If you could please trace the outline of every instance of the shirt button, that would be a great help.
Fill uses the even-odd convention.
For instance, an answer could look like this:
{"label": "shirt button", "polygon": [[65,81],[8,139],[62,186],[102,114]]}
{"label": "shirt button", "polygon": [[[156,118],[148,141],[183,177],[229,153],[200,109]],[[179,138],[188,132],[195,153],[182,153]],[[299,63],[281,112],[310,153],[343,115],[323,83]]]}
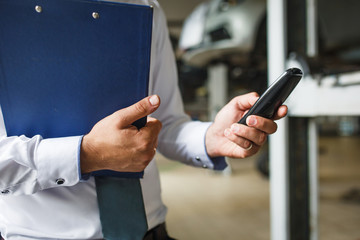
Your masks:
{"label": "shirt button", "polygon": [[198,157],[195,157],[195,160],[200,161],[201,161],[200,157],[196,156]]}
{"label": "shirt button", "polygon": [[1,194],[5,195],[10,193],[10,190],[6,189],[7,190],[3,190],[2,189]]}
{"label": "shirt button", "polygon": [[55,181],[57,185],[61,185],[65,183],[65,179],[61,178],[57,178],[59,179],[55,179],[57,180]]}
{"label": "shirt button", "polygon": [[207,167],[208,169],[208,166],[204,164],[202,167],[206,169]]}

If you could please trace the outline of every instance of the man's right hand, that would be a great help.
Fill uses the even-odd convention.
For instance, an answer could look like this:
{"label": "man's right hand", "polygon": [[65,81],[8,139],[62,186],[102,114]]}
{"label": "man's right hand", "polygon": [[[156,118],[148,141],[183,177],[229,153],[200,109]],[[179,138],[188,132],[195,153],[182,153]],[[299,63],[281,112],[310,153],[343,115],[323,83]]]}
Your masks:
{"label": "man's right hand", "polygon": [[89,173],[94,171],[107,169],[122,172],[142,172],[155,155],[158,141],[158,136],[162,126],[161,122],[156,119],[149,117],[147,119],[147,123],[143,128],[139,129],[131,124],[137,120],[146,116],[154,112],[160,105],[160,99],[156,94],[145,98],[131,106],[120,110],[108,116],[97,123],[88,134],[83,137],[80,153],[81,169],[82,173]]}

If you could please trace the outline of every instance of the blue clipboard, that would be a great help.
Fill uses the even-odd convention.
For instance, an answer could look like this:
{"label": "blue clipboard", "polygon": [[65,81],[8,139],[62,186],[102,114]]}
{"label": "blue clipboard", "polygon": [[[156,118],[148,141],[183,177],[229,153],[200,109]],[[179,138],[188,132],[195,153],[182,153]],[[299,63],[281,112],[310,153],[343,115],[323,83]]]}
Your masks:
{"label": "blue clipboard", "polygon": [[[149,6],[89,0],[0,0],[0,103],[2,108],[7,135],[12,136],[24,135],[31,137],[38,134],[45,138],[50,138],[83,135],[89,132],[95,123],[110,114],[134,103],[148,95],[153,8]],[[145,118],[135,123],[139,128],[147,122]]]}

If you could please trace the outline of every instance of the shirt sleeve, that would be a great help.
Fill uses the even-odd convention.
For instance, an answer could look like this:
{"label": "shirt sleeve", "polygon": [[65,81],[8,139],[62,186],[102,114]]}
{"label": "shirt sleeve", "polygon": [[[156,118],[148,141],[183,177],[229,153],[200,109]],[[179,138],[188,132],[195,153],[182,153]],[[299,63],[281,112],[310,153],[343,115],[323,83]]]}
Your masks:
{"label": "shirt sleeve", "polygon": [[79,168],[78,164],[79,154],[78,147],[80,143],[81,137],[72,137],[48,139],[44,139],[38,135],[31,138],[24,136],[7,136],[5,126],[3,120],[1,109],[0,110],[0,196],[11,195],[16,195],[31,194],[46,189],[61,186],[72,186],[79,182]]}
{"label": "shirt sleeve", "polygon": [[222,170],[227,166],[223,157],[217,158],[210,158],[207,154],[205,144],[205,135],[207,130],[211,123],[209,122],[191,121],[190,117],[185,114],[182,100],[178,85],[177,70],[173,51],[169,37],[169,33],[167,28],[165,15],[159,5],[154,9],[155,13],[152,52],[151,64],[152,64],[150,75],[150,93],[159,95],[161,99],[161,104],[158,110],[152,116],[162,121],[163,127],[160,133],[158,150],[165,156],[171,159],[177,160],[193,166],[213,169]]}

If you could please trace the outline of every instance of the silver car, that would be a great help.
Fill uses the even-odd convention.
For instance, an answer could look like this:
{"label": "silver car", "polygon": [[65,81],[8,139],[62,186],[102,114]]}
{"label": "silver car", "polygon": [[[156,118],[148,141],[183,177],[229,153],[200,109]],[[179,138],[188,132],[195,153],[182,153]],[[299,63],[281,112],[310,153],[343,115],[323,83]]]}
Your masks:
{"label": "silver car", "polygon": [[[205,66],[213,61],[226,58],[232,62],[242,64],[248,60],[256,45],[266,45],[266,25],[265,21],[266,7],[266,0],[213,0],[202,4],[196,8],[186,20],[183,26],[183,30],[179,40],[179,55],[187,64],[200,67]],[[262,54],[265,55],[264,48]]]}

